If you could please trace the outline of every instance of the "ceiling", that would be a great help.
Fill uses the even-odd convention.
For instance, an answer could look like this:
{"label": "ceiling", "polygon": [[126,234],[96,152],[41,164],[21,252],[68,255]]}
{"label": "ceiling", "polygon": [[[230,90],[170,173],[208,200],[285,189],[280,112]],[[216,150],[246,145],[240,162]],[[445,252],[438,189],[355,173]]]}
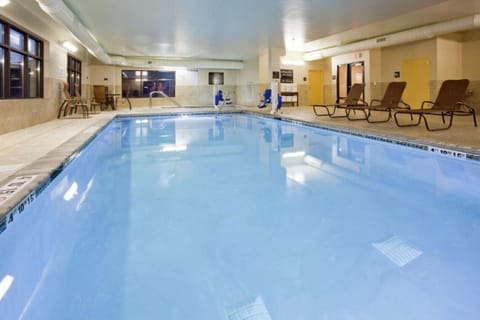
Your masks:
{"label": "ceiling", "polygon": [[432,23],[469,15],[480,12],[480,0],[408,0],[396,1],[374,0],[337,0],[333,1],[321,0],[242,0],[235,1],[223,0],[138,0],[134,1],[104,0],[65,0],[64,2],[90,32],[107,53],[111,56],[204,59],[243,60],[260,55],[266,48],[284,48],[288,51],[297,51],[304,52],[322,45],[326,46],[369,38]]}

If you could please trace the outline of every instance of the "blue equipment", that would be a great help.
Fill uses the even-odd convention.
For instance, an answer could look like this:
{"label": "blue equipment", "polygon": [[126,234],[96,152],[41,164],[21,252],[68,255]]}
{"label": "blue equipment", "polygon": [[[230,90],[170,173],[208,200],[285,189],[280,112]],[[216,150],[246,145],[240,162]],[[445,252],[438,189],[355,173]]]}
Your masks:
{"label": "blue equipment", "polygon": [[215,106],[218,106],[220,102],[224,102],[225,101],[223,96],[223,92],[222,90],[218,90],[216,95],[215,96]]}
{"label": "blue equipment", "polygon": [[[265,108],[267,104],[273,103],[272,102],[272,90],[270,89],[266,89],[264,92],[263,96],[263,100],[261,100],[261,102],[258,106],[258,108]],[[278,95],[277,101],[277,110],[281,108],[282,104],[282,99],[281,95]]]}

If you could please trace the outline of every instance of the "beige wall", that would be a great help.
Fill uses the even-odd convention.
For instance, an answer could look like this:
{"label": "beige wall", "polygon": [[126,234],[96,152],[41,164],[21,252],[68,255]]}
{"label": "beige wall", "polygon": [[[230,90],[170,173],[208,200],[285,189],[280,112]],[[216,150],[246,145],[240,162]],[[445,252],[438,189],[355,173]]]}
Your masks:
{"label": "beige wall", "polygon": [[259,69],[260,62],[258,57],[255,57],[244,61],[244,68],[238,71],[237,83],[237,87],[236,91],[237,95],[237,103],[243,105],[254,105],[258,104],[259,100],[259,95],[260,87],[259,89],[260,77],[260,67]]}
{"label": "beige wall", "polygon": [[402,61],[409,59],[426,57],[429,59],[431,68],[431,79],[436,79],[437,74],[436,69],[437,64],[436,51],[436,39],[430,39],[432,40],[419,41],[412,43],[389,47],[383,48],[381,50],[381,76],[382,82],[398,81],[399,79],[394,79],[394,72],[401,71]]}
{"label": "beige wall", "polygon": [[479,61],[480,45],[480,29],[475,30],[464,33],[463,38],[463,45],[462,56],[463,66],[462,73],[463,77],[470,79],[469,89],[466,101],[471,105],[476,108],[477,112],[480,112],[480,65]]}
{"label": "beige wall", "polygon": [[457,79],[462,78],[462,72],[463,74],[462,65],[462,46],[461,37],[449,38],[441,37],[437,39],[437,46],[436,50],[437,56],[437,75],[436,79],[439,81],[450,79]]}
{"label": "beige wall", "polygon": [[[180,105],[186,106],[213,105],[213,86],[208,84],[208,72],[224,72],[224,85],[220,86],[226,97],[230,98],[233,103],[236,103],[237,98],[236,85],[239,71],[226,69],[199,69],[189,70],[172,68],[171,70],[176,72],[176,83],[175,87],[176,95],[173,99]],[[102,85],[107,86],[110,92],[118,93],[122,93],[122,70],[160,70],[160,68],[143,68],[128,66],[94,65],[90,65],[90,76],[89,89],[90,95],[93,95],[93,85]],[[161,97],[155,97],[151,100],[153,106],[176,106],[171,100]],[[150,106],[150,98],[131,98],[132,108]],[[119,108],[127,108],[129,105],[120,99]]]}
{"label": "beige wall", "polygon": [[[64,40],[70,40],[73,44],[75,41],[71,35],[63,30],[59,29],[55,23],[46,23],[50,18],[44,19],[45,15],[38,7],[38,14],[34,15],[13,1],[10,5],[8,9],[0,12],[2,19],[11,23],[31,34],[36,36],[44,41],[44,90],[43,98],[29,99],[0,99],[0,134],[20,129],[51,120],[56,118],[59,106],[63,100],[62,89],[62,84],[66,79],[67,57],[68,52],[59,43]],[[74,56],[82,60],[86,54],[85,50],[80,49]]]}
{"label": "beige wall", "polygon": [[479,61],[480,45],[480,29],[479,29],[468,32],[465,33],[463,39],[463,50],[462,52],[463,68],[462,72],[464,77],[473,80],[480,80],[480,65]]}

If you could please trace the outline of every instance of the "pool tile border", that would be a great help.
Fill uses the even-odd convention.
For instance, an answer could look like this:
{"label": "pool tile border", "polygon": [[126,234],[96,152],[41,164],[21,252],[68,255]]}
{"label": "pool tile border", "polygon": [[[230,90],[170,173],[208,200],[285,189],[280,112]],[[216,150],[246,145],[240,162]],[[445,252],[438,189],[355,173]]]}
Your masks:
{"label": "pool tile border", "polygon": [[16,172],[2,183],[7,184],[17,177],[28,175],[35,175],[34,179],[0,205],[0,235],[6,230],[8,225],[14,221],[16,216],[21,214],[45,189],[80,153],[87,145],[91,142],[112,122],[119,118],[144,117],[156,116],[161,117],[203,115],[210,115],[246,114],[259,117],[285,121],[294,124],[317,128],[339,133],[346,134],[422,150],[458,159],[480,161],[480,153],[464,151],[457,146],[448,147],[438,144],[430,144],[421,140],[413,141],[408,139],[396,138],[385,135],[368,133],[356,130],[346,129],[313,122],[304,121],[283,116],[260,113],[246,110],[230,110],[215,112],[208,111],[188,112],[179,112],[124,114],[118,114],[111,118],[101,119],[88,128],[34,162]]}

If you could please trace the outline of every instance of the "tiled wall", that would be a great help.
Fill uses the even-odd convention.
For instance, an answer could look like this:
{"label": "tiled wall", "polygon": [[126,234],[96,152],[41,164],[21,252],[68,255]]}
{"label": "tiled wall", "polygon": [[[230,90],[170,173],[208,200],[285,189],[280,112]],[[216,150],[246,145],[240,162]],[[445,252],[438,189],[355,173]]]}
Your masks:
{"label": "tiled wall", "polygon": [[468,104],[475,109],[477,113],[480,113],[480,80],[475,80],[477,81],[470,81],[469,88],[468,86],[466,100],[467,104]]}
{"label": "tiled wall", "polygon": [[[213,106],[213,87],[210,85],[205,85],[191,86],[184,85],[175,87],[176,95],[173,100],[182,106]],[[223,85],[219,88],[223,91],[224,98],[230,98],[233,104],[237,104],[237,86],[229,85]],[[152,106],[175,106],[174,102],[168,98],[155,96],[151,100]],[[132,108],[150,106],[150,98],[131,98],[130,101],[132,105]],[[109,91],[116,92],[121,92],[120,85],[114,88],[109,86]],[[119,104],[120,108],[129,106],[121,99],[119,99]],[[93,93],[93,87],[91,89]]]}
{"label": "tiled wall", "polygon": [[12,99],[0,100],[0,113],[2,118],[0,122],[0,134],[24,128],[54,119],[57,117],[58,109],[63,98],[61,95],[61,81],[50,78],[45,78],[44,85],[45,98],[29,99]]}

